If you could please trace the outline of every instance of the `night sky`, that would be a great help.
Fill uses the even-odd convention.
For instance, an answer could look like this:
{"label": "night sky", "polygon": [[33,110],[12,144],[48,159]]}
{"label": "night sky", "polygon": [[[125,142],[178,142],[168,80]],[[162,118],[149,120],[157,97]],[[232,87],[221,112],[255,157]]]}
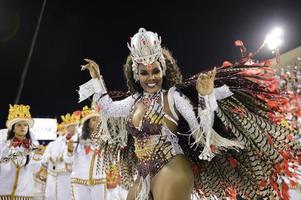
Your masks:
{"label": "night sky", "polygon": [[[267,33],[276,26],[284,28],[284,43],[280,51],[285,52],[301,45],[301,4],[297,1],[234,1],[230,0],[218,1],[162,1],[144,1],[86,0],[76,1],[48,0],[46,6],[27,75],[21,98],[19,103],[31,105],[32,117],[58,117],[63,114],[82,108],[88,101],[78,104],[78,95],[76,91],[79,85],[89,80],[89,73],[80,71],[80,64],[84,63],[83,58],[92,58],[100,65],[102,74],[109,90],[126,90],[125,80],[123,76],[122,67],[129,52],[126,44],[133,35],[142,27],[157,33],[162,37],[162,44],[171,50],[180,67],[185,78],[193,74],[216,65],[221,65],[224,60],[232,61],[239,58],[240,52],[232,43],[237,39],[241,39],[249,51],[254,51],[263,41]],[[25,65],[34,33],[43,0],[0,0],[0,85],[1,89],[0,102],[0,129],[4,127],[8,112],[8,105],[14,103],[16,97],[22,71]],[[272,54],[267,50],[263,50],[262,57],[270,58]]]}

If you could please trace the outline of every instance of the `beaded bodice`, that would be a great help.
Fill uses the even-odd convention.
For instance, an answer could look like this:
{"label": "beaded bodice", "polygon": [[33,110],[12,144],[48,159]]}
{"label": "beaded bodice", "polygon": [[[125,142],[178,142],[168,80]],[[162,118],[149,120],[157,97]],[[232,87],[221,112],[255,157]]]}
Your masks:
{"label": "beaded bodice", "polygon": [[[138,172],[140,176],[146,177],[148,174],[155,175],[159,169],[161,169],[168,161],[171,158],[177,154],[181,154],[183,153],[178,143],[176,135],[171,132],[166,126],[164,122],[164,117],[166,114],[163,108],[163,93],[159,93],[153,96],[145,98],[146,97],[141,97],[136,103],[133,107],[139,103],[143,103],[145,110],[144,115],[141,120],[138,127],[135,127],[132,121],[133,112],[136,110],[132,109],[129,120],[127,125],[127,129],[128,133],[134,137],[135,143],[135,152],[138,158]],[[158,100],[161,100],[162,104],[158,104]]]}

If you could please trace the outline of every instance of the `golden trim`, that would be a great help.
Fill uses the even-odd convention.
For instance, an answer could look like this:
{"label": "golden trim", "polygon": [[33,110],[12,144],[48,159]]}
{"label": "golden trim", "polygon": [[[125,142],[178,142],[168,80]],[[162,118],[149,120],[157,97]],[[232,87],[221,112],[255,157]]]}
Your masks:
{"label": "golden trim", "polygon": [[[15,196],[13,200],[33,200],[34,199],[33,196]],[[12,200],[11,197],[11,195],[0,195],[0,200],[3,200],[1,199],[6,200]]]}
{"label": "golden trim", "polygon": [[58,162],[63,162],[64,160],[63,156],[61,154],[60,156],[55,159],[57,160],[52,160],[54,159],[50,156],[49,155],[49,160],[54,164]]}
{"label": "golden trim", "polygon": [[32,158],[34,161],[41,161],[42,159],[42,157],[40,156],[36,156],[38,157],[37,159],[35,155],[36,155],[36,153]]}
{"label": "golden trim", "polygon": [[75,197],[74,191],[74,187],[72,183],[71,186],[71,191],[72,195],[71,193],[72,198],[71,196],[72,200],[76,200]]}
{"label": "golden trim", "polygon": [[16,163],[15,162],[13,159],[12,161],[16,168],[16,173],[14,182],[13,187],[13,189],[11,193],[10,198],[13,199],[15,198],[15,194],[18,184],[19,177],[21,166],[20,166]]}
{"label": "golden trim", "polygon": [[106,178],[96,179],[88,180],[76,178],[72,178],[71,180],[71,184],[77,184],[89,186],[97,185],[102,184],[106,184],[107,182],[106,183]]}
{"label": "golden trim", "polygon": [[96,156],[93,152],[92,157],[90,163],[89,173],[89,177],[88,182],[92,182],[93,178],[94,165]]}
{"label": "golden trim", "polygon": [[66,169],[66,168],[58,170],[53,170],[49,168],[47,173],[53,176],[56,176],[60,174],[71,173],[71,170]]}
{"label": "golden trim", "polygon": [[65,163],[65,168],[68,172],[72,172],[72,165],[67,163]]}

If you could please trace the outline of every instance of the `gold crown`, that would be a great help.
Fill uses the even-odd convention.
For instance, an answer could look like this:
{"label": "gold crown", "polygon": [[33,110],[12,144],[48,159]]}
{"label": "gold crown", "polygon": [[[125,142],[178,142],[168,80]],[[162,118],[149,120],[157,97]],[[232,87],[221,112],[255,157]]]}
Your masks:
{"label": "gold crown", "polygon": [[20,121],[24,121],[28,122],[29,126],[32,127],[33,125],[33,120],[31,117],[30,110],[30,106],[28,105],[18,105],[16,104],[12,106],[10,103],[9,108],[9,112],[8,117],[6,123],[7,128],[10,130],[15,123]]}
{"label": "gold crown", "polygon": [[81,112],[80,111],[76,111],[72,113],[72,114],[71,116],[68,112],[65,116],[63,115],[61,115],[61,118],[65,127],[68,126],[75,124],[78,124],[80,120],[81,116]]}
{"label": "gold crown", "polygon": [[57,125],[57,131],[58,133],[62,133],[66,132],[66,128],[64,123],[63,122],[58,124]]}
{"label": "gold crown", "polygon": [[87,107],[89,106],[84,106],[81,112],[82,117],[81,122],[82,124],[87,120],[92,117],[96,116],[100,116],[99,111],[100,110],[99,107],[93,106],[92,104],[92,108]]}

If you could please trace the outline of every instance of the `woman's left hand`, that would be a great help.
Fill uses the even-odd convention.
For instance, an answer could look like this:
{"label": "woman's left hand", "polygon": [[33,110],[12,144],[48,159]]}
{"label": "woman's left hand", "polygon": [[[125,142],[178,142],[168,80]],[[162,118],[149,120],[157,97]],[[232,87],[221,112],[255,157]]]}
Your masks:
{"label": "woman's left hand", "polygon": [[204,96],[207,95],[211,94],[214,88],[214,81],[216,74],[216,67],[214,67],[214,69],[204,74],[202,72],[199,76],[196,83],[196,89],[200,95]]}

